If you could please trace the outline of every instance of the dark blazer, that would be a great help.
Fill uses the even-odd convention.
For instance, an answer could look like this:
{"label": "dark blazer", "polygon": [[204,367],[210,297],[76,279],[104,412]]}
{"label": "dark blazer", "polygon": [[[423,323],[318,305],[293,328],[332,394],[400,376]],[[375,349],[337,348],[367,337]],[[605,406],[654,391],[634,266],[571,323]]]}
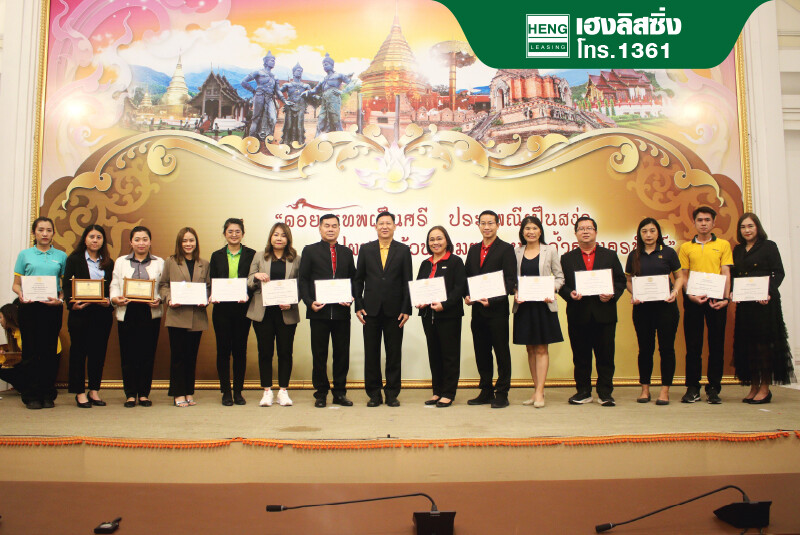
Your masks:
{"label": "dark blazer", "polygon": [[748,252],[745,244],[736,245],[732,252],[734,263],[732,267],[732,282],[735,287],[735,278],[743,277],[770,276],[769,295],[774,298],[780,298],[780,293],[778,289],[785,277],[785,273],[780,254],[776,242],[769,240],[758,240]]}
{"label": "dark blazer", "polygon": [[335,304],[327,304],[317,312],[313,311],[312,304],[315,300],[315,285],[313,281],[331,279],[351,279],[351,295],[355,295],[355,285],[353,281],[356,272],[352,253],[349,248],[337,243],[336,247],[337,265],[335,277],[332,270],[330,247],[328,243],[322,240],[316,243],[304,247],[301,258],[298,281],[299,289],[299,296],[306,305],[307,310],[306,317],[310,319],[350,320],[350,308]]}
{"label": "dark blazer", "polygon": [[565,281],[558,293],[565,301],[567,305],[566,311],[568,322],[575,324],[584,324],[594,321],[598,323],[617,323],[617,308],[616,303],[626,288],[626,278],[620,262],[616,252],[598,245],[596,249],[593,270],[612,269],[612,276],[614,291],[614,297],[606,303],[602,302],[598,296],[585,296],[579,301],[574,300],[569,296],[575,288],[575,271],[587,271],[580,248],[573,249],[561,256],[561,264]]}
{"label": "dark blazer", "polygon": [[[229,278],[229,270],[227,254],[227,245],[220,249],[213,252],[209,260],[210,268],[210,278]],[[255,250],[242,245],[241,255],[238,267],[238,278],[247,278],[249,274],[249,270],[255,255]]]}
{"label": "dark blazer", "polygon": [[390,244],[385,267],[381,263],[379,242],[375,240],[361,246],[358,258],[355,281],[355,310],[365,309],[367,316],[377,316],[382,310],[384,315],[391,317],[398,317],[401,313],[412,314],[408,283],[412,278],[412,262],[410,248],[406,245],[394,240]]}
{"label": "dark blazer", "polygon": [[[227,254],[227,246],[223,246],[222,248],[212,253],[209,262],[210,267],[209,275],[211,279],[218,278],[229,278],[229,270]],[[255,254],[255,250],[242,245],[238,267],[238,278],[248,278],[250,267],[253,261]],[[228,309],[226,310],[237,309],[244,315],[248,308],[248,303],[218,303],[214,305],[214,310],[218,310],[217,307],[221,310]],[[248,285],[248,297],[252,297],[253,292]]]}
{"label": "dark blazer", "polygon": [[[474,244],[469,248],[465,264],[466,273],[467,277],[498,271],[503,271],[503,275],[507,294],[513,294],[516,286],[517,278],[516,258],[514,248],[508,243],[496,237],[489,250],[482,266],[480,264],[481,242]],[[478,304],[472,306],[473,314],[479,314],[485,317],[509,316],[509,304],[507,295],[490,298],[488,307]],[[468,283],[465,287],[465,296],[468,295]]]}
{"label": "dark blazer", "polygon": [[[451,253],[449,258],[440,262],[434,277],[444,277],[447,294],[447,300],[442,302],[443,310],[435,313],[430,307],[419,309],[419,316],[427,316],[432,314],[436,318],[447,318],[460,317],[464,315],[463,304],[463,296],[467,287],[464,263],[457,255]],[[420,266],[416,280],[429,278],[433,265],[429,259],[425,259]]]}
{"label": "dark blazer", "polygon": [[[66,260],[62,284],[62,288],[64,295],[64,300],[68,309],[71,311],[74,303],[70,302],[72,295],[72,279],[90,279],[89,267],[83,254],[70,254]],[[113,271],[114,263],[112,262],[107,269],[104,270],[104,290],[106,298],[109,298],[110,284]]]}

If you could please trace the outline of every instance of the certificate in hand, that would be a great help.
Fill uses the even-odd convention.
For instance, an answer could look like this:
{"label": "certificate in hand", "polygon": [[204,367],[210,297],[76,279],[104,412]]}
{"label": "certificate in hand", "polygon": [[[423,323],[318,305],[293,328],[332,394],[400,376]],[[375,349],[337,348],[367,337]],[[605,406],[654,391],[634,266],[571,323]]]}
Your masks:
{"label": "certificate in hand", "polygon": [[743,277],[734,279],[734,289],[732,297],[733,301],[739,302],[748,301],[766,301],[769,297],[769,276],[761,276],[759,277]]}
{"label": "certificate in hand", "polygon": [[555,299],[555,276],[550,276],[520,276],[518,280],[518,285],[517,298],[521,301],[545,301],[546,298]]}
{"label": "certificate in hand", "polygon": [[181,281],[170,281],[170,299],[173,305],[204,305],[208,303],[207,292],[205,283],[196,283]]}
{"label": "certificate in hand", "polygon": [[724,290],[727,278],[723,275],[701,272],[690,271],[689,278],[686,289],[686,294],[697,296],[706,296],[713,299],[723,299],[724,295]]}
{"label": "certificate in hand", "polygon": [[212,278],[212,284],[211,301],[220,302],[237,302],[248,300],[247,289],[247,278]]}
{"label": "certificate in hand", "polygon": [[57,282],[55,276],[21,276],[21,281],[22,295],[25,300],[32,301],[46,301],[50,298],[54,299],[58,299]]}
{"label": "certificate in hand", "polygon": [[489,273],[482,274],[467,278],[470,298],[473,302],[482,299],[508,295],[507,294],[502,270]]}
{"label": "certificate in hand", "polygon": [[435,277],[433,278],[427,278],[409,281],[409,286],[411,302],[412,306],[423,305],[434,303],[440,303],[447,300],[447,296],[446,289],[443,277]]}
{"label": "certificate in hand", "polygon": [[316,296],[315,301],[323,304],[338,303],[350,303],[353,299],[351,289],[351,283],[350,279],[329,279],[325,280],[315,280],[315,286]]}
{"label": "certificate in hand", "polygon": [[669,275],[655,275],[653,276],[646,276],[632,277],[632,281],[633,299],[643,302],[659,301],[663,301],[670,297]]}
{"label": "certificate in hand", "polygon": [[601,270],[583,271],[575,271],[576,292],[584,296],[603,295],[614,295],[614,290],[611,269],[599,269]]}
{"label": "certificate in hand", "polygon": [[298,288],[296,279],[279,279],[261,283],[262,293],[262,304],[265,306],[289,305],[298,303]]}

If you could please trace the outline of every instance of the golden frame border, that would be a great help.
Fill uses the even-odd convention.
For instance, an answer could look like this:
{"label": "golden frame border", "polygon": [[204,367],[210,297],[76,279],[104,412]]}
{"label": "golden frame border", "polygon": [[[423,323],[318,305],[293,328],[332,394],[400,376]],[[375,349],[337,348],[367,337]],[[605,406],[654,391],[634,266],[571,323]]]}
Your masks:
{"label": "golden frame border", "polygon": [[[36,107],[33,152],[29,226],[40,214],[41,177],[43,149],[43,125],[45,117],[45,96],[47,77],[50,7],[53,0],[40,0],[40,14]],[[749,119],[747,114],[743,30],[736,42],[733,50],[735,67],[737,110],[739,130],[740,164],[742,175],[742,198],[745,211],[752,211],[753,205],[750,144],[749,139]],[[404,388],[430,388],[430,381],[423,380],[403,381]],[[635,378],[617,378],[613,383],[617,386],[639,384]],[[574,386],[574,381],[566,380],[548,381],[548,386]],[[461,379],[458,386],[466,389],[477,385],[477,379],[466,380]],[[512,380],[512,387],[531,387],[533,383],[529,380]],[[200,389],[212,389],[218,387],[218,383],[209,380],[207,384],[197,384]],[[309,381],[294,381],[292,386],[304,389],[310,388]],[[723,378],[723,384],[736,383],[731,377],[727,376]],[[121,385],[121,381],[109,381],[111,389]],[[154,381],[154,389],[162,388],[163,381]],[[255,381],[247,381],[246,388],[255,388]],[[360,386],[357,380],[353,386]],[[31,245],[34,238],[30,237]]]}

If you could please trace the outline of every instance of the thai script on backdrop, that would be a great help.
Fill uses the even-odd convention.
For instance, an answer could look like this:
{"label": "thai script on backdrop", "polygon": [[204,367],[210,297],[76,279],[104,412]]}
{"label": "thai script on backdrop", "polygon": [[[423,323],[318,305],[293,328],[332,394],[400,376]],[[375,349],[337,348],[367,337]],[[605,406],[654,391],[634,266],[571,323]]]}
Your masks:
{"label": "thai script on backdrop", "polygon": [[[478,223],[480,211],[470,211],[457,206],[446,215],[443,221],[431,221],[428,216],[429,208],[424,206],[405,212],[396,212],[397,239],[410,247],[413,256],[427,255],[427,247],[424,241],[424,235],[419,237],[403,236],[404,229],[426,232],[430,225],[443,224],[449,229],[453,229],[452,236],[455,254],[462,256],[467,254],[469,247],[477,241],[458,241],[459,230],[476,227]],[[579,246],[574,237],[574,225],[578,218],[588,214],[578,206],[571,210],[559,212],[548,211],[541,204],[527,208],[516,206],[498,211],[498,223],[500,227],[517,230],[525,216],[537,216],[544,225],[548,243],[555,245],[562,254]],[[390,210],[386,207],[380,207],[372,211],[338,214],[343,228],[341,243],[350,248],[355,255],[359,254],[360,243],[354,243],[348,240],[346,229],[369,229],[375,226],[378,213]],[[314,228],[319,226],[320,214],[295,214],[275,213],[275,219],[283,222],[292,229]],[[598,240],[598,244],[626,256],[635,249],[635,234],[628,239],[606,241]],[[670,246],[675,246],[676,242],[665,234],[665,243]],[[520,244],[517,240],[509,240],[514,247]],[[505,231],[502,238],[510,238]],[[518,237],[515,231],[513,237]]]}

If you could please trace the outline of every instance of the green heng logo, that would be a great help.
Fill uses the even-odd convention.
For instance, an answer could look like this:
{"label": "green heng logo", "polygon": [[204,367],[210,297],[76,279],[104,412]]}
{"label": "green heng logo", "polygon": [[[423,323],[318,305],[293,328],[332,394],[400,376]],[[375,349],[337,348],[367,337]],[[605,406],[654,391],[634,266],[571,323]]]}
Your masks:
{"label": "green heng logo", "polygon": [[570,57],[569,46],[569,37],[570,15],[535,15],[527,14],[526,19],[526,58],[566,58]]}

